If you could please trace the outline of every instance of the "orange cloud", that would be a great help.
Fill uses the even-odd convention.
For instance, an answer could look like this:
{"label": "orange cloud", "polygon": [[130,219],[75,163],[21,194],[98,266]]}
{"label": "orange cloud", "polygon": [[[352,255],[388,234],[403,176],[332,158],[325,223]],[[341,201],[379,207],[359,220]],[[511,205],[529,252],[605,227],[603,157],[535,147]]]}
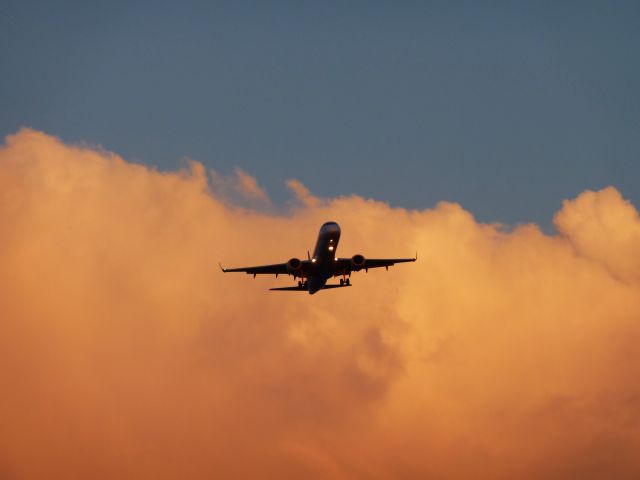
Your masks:
{"label": "orange cloud", "polygon": [[294,179],[290,179],[286,181],[287,187],[293,192],[296,198],[303,206],[308,207],[316,207],[320,205],[320,199],[312,194],[309,189],[298,180]]}
{"label": "orange cloud", "polygon": [[640,282],[640,219],[637,211],[631,203],[624,200],[619,192],[614,187],[610,187],[598,192],[587,191],[574,201],[566,200],[562,209],[555,217],[555,223],[559,231],[573,243],[578,253],[592,259],[608,269],[612,275],[627,281]]}
{"label": "orange cloud", "polygon": [[269,198],[265,190],[259,186],[255,178],[239,168],[235,168],[234,175],[228,176],[224,176],[214,171],[211,172],[212,186],[215,191],[219,193],[219,198],[223,199],[227,199],[236,204],[241,203],[245,203],[249,206],[262,204],[267,205],[271,203]]}
{"label": "orange cloud", "polygon": [[[71,146],[40,132],[24,130],[7,138],[0,152],[0,433],[0,477],[12,479],[67,478],[314,478],[347,479],[446,478],[450,479],[637,478],[640,474],[640,386],[637,377],[640,306],[638,212],[614,188],[585,193],[566,203],[554,219],[560,234],[550,237],[531,224],[506,232],[478,222],[458,204],[444,203],[425,211],[409,211],[355,196],[307,202],[287,214],[273,215],[230,207],[197,162],[176,173],[160,173],[107,152]],[[290,280],[221,274],[215,263],[243,264],[282,261],[311,249],[319,224],[331,218],[344,228],[340,251],[375,256],[421,254],[418,263],[353,276],[354,288],[309,295],[267,292],[269,286],[285,284]],[[299,181],[293,187],[300,198],[313,198]],[[258,183],[238,181],[250,193]]]}

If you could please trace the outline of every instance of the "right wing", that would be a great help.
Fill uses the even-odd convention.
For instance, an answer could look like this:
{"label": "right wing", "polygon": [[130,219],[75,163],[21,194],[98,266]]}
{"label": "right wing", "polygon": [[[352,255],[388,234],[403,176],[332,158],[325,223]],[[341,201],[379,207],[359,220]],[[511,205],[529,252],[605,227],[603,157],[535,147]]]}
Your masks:
{"label": "right wing", "polygon": [[365,258],[364,264],[357,266],[353,266],[351,258],[338,258],[336,265],[336,270],[339,272],[356,272],[362,270],[368,271],[369,269],[383,267],[387,268],[398,263],[413,262],[417,261],[417,254],[416,257],[410,258],[396,258],[374,259]]}
{"label": "right wing", "polygon": [[[275,291],[302,291],[307,292],[308,290],[306,286],[294,286],[292,287],[285,287],[271,288],[268,290]],[[327,284],[322,287],[322,289],[342,288],[352,286],[349,284]]]}

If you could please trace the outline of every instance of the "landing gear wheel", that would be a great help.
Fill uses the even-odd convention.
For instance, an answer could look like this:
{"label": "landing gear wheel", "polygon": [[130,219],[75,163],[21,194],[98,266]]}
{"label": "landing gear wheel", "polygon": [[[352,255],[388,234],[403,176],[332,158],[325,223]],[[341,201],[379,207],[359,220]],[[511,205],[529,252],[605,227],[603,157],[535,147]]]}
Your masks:
{"label": "landing gear wheel", "polygon": [[302,281],[298,281],[298,287],[302,287],[303,285]]}
{"label": "landing gear wheel", "polygon": [[345,282],[344,279],[340,279],[340,285],[343,286]]}
{"label": "landing gear wheel", "polygon": [[347,279],[345,283],[348,287],[349,286],[351,285],[350,280],[351,279]]}

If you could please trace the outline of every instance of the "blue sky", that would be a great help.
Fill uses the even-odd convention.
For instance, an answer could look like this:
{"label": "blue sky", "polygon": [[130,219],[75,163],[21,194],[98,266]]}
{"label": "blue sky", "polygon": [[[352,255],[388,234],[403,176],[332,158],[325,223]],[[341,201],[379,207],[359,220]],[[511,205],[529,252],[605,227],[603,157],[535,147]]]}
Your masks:
{"label": "blue sky", "polygon": [[441,200],[458,201],[481,220],[511,223],[534,221],[547,226],[563,200],[584,190],[613,185],[638,206],[640,195],[640,2],[625,2],[445,2],[95,2],[3,2],[0,18],[0,133],[4,137],[24,125],[62,137],[65,141],[99,144],[131,160],[174,170],[184,157],[191,157],[224,174],[238,166],[255,176],[277,203],[288,198],[283,179],[296,177],[320,197],[354,193],[410,208],[427,208]]}

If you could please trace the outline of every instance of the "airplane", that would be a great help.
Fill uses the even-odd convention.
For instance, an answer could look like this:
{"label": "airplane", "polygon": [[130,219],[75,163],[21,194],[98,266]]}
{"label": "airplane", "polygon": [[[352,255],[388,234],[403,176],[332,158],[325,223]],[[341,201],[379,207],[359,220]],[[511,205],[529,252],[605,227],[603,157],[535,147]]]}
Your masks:
{"label": "airplane", "polygon": [[[387,269],[396,263],[413,262],[417,261],[417,255],[412,258],[382,259],[368,259],[359,253],[349,258],[337,258],[336,253],[341,233],[339,225],[332,220],[321,225],[313,255],[312,257],[307,251],[308,260],[293,257],[285,263],[250,267],[234,268],[225,268],[220,265],[221,270],[225,273],[230,272],[242,272],[255,276],[261,274],[274,274],[277,278],[281,273],[294,276],[294,281],[299,278],[297,286],[287,287],[269,288],[273,291],[306,291],[312,295],[322,289],[338,288],[351,286],[350,277],[352,272],[356,272],[364,269],[366,273],[371,268],[385,267]],[[333,277],[342,277],[339,284],[326,284],[327,280]]]}

